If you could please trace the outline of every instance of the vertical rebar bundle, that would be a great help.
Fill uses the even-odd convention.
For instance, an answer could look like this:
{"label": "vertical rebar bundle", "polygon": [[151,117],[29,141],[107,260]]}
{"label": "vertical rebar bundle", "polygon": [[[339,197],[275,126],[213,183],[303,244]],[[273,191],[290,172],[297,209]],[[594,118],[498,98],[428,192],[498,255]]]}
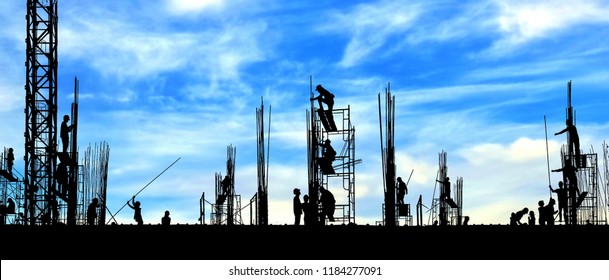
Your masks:
{"label": "vertical rebar bundle", "polygon": [[[434,225],[437,221],[441,225],[446,225],[448,222],[448,206],[445,200],[445,189],[440,182],[439,195],[437,199],[434,194],[433,199],[431,216],[434,220]],[[438,185],[438,181],[443,182],[446,178],[448,173],[447,160],[447,153],[443,150],[439,155],[439,164],[437,176],[436,180],[436,185]],[[438,214],[437,219],[439,220],[435,220],[435,215]]]}
{"label": "vertical rebar bundle", "polygon": [[461,177],[457,177],[457,179],[454,185],[454,191],[453,189],[454,197],[453,195],[455,204],[459,207],[455,208],[452,208],[451,215],[451,220],[453,224],[460,225],[462,224],[463,216],[462,205],[463,207],[463,178]]}
{"label": "vertical rebar bundle", "polygon": [[234,173],[236,153],[236,149],[231,145],[227,147],[227,159],[226,166],[227,170],[226,174],[230,177],[230,183],[228,188],[227,199],[227,225],[234,225],[234,215],[235,211],[234,206],[234,197],[235,193],[234,178]]}
{"label": "vertical rebar bundle", "polygon": [[605,211],[601,211],[602,217],[600,217],[604,222],[604,224],[608,224],[609,214],[608,212],[609,208],[609,146],[604,141],[602,145],[603,149],[603,162],[604,168],[603,177],[601,181],[601,185],[603,185],[602,192],[602,198],[600,203],[603,210]]}
{"label": "vertical rebar bundle", "polygon": [[[385,95],[385,113],[384,117],[385,133],[383,133],[383,120],[381,107],[381,94],[378,95],[379,111],[379,121],[381,148],[384,194],[385,192],[385,211],[384,224],[387,226],[395,226],[397,222],[395,205],[396,201],[396,175],[394,137],[395,107],[395,96],[391,96],[390,85],[388,82]],[[383,140],[383,135],[385,135],[386,144]]]}
{"label": "vertical rebar bundle", "polygon": [[71,114],[71,119],[73,127],[71,134],[69,146],[69,162],[68,166],[69,170],[68,175],[68,186],[69,190],[67,200],[66,221],[68,225],[75,225],[77,222],[78,194],[79,176],[78,151],[77,136],[78,120],[79,82],[76,77],[74,80],[74,102],[72,103]]}
{"label": "vertical rebar bundle", "polygon": [[[307,129],[307,157],[308,187],[309,203],[312,205],[318,205],[319,199],[319,174],[320,174],[316,159],[319,152],[319,148],[317,144],[320,140],[321,126],[316,117],[314,104],[312,101],[311,104],[310,111],[306,111]],[[312,77],[310,77],[310,98],[314,97],[312,86]]]}
{"label": "vertical rebar bundle", "polygon": [[82,185],[80,189],[79,210],[79,222],[83,224],[85,223],[88,206],[94,198],[97,198],[99,202],[99,206],[96,225],[106,225],[106,197],[107,191],[108,169],[109,158],[110,150],[109,146],[106,142],[102,142],[92,147],[89,145],[82,159],[83,163],[82,170]]}
{"label": "vertical rebar bundle", "polygon": [[[265,157],[264,118],[264,104],[261,98],[261,107],[256,109],[257,147],[257,169],[258,173],[257,180],[258,180],[257,197],[256,223],[259,225],[268,225],[268,146],[267,149],[266,159]],[[269,105],[269,128],[268,135],[269,137],[267,145],[270,145],[270,121],[271,117]]]}

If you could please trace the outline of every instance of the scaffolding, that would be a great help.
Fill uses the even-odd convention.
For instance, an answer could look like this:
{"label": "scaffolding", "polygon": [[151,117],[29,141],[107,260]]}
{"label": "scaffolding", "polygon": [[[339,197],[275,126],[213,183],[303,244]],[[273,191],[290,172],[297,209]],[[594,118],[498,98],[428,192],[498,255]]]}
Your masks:
{"label": "scaffolding", "polygon": [[[564,185],[567,190],[567,214],[563,223],[570,225],[576,225],[591,224],[596,225],[607,222],[606,214],[601,220],[599,213],[599,200],[601,193],[599,189],[599,180],[598,155],[592,150],[588,153],[584,154],[579,147],[579,139],[573,139],[580,136],[567,133],[567,144],[561,147],[561,154],[562,168],[553,171],[562,171]],[[567,102],[566,115],[567,125],[570,121],[575,127],[575,113],[572,106],[572,81],[567,82]],[[606,209],[603,205],[601,209]]]}
{"label": "scaffolding", "polygon": [[241,210],[241,199],[240,195],[235,194],[234,177],[234,173],[236,153],[236,149],[230,145],[227,148],[227,170],[224,178],[220,172],[215,173],[215,193],[216,201],[211,206],[211,224],[220,225],[242,225]]}
{"label": "scaffolding", "polygon": [[[577,176],[577,181],[575,184],[571,182],[563,174],[563,181],[568,191],[567,217],[565,219],[565,224],[577,225],[588,224],[600,224],[599,213],[599,207],[598,202],[600,193],[598,183],[598,177],[597,154],[592,153],[580,154],[579,160],[584,164],[578,167],[576,172]],[[563,168],[569,164],[575,164],[576,160],[574,156],[569,155],[564,146],[562,152],[563,164]]]}
{"label": "scaffolding", "polygon": [[[355,129],[350,120],[350,105],[346,108],[334,108],[330,111],[315,107],[312,85],[312,78],[310,78],[311,109],[306,112],[307,123],[308,167],[308,188],[309,202],[313,205],[318,205],[321,193],[319,189],[323,188],[333,193],[338,199],[335,204],[334,221],[330,223],[355,224],[355,165],[362,161],[355,159]],[[324,159],[319,145],[326,142],[332,138],[333,148],[343,145],[332,163]],[[341,201],[336,190],[339,185],[347,199]],[[318,210],[320,224],[326,223],[321,214],[322,209],[320,204]]]}
{"label": "scaffolding", "polygon": [[[0,224],[23,224],[23,213],[18,211],[23,208],[23,175],[18,172],[16,168],[9,168],[7,161],[8,159],[8,148],[5,147],[2,154],[0,154],[0,204],[2,208],[0,220]],[[9,203],[9,198],[13,202],[15,207],[14,211],[9,212],[7,208]]]}
{"label": "scaffolding", "polygon": [[447,157],[447,153],[443,150],[439,155],[439,166],[436,181],[436,188],[440,182],[439,197],[435,197],[435,189],[431,208],[430,209],[430,219],[433,219],[433,225],[461,225],[463,216],[462,215],[462,203],[463,177],[457,177],[456,181],[457,182],[450,186],[450,180],[448,176]]}

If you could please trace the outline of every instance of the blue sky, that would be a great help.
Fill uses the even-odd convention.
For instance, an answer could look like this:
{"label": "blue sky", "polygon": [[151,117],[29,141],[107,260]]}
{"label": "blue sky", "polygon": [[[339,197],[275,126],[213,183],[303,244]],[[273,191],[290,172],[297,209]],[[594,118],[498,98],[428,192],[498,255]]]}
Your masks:
{"label": "blue sky", "polygon": [[[203,191],[209,199],[214,194],[214,173],[226,173],[226,147],[236,147],[235,188],[245,206],[256,191],[256,110],[264,99],[266,112],[272,112],[269,172],[269,224],[292,224],[292,188],[306,189],[306,112],[309,108],[309,77],[336,95],[335,108],[351,107],[351,119],[356,131],[356,157],[363,161],[356,166],[356,224],[367,224],[382,220],[383,192],[377,95],[384,92],[389,82],[396,99],[396,151],[397,175],[406,178],[414,170],[405,201],[414,205],[421,194],[426,207],[431,205],[440,152],[446,151],[449,177],[463,177],[463,212],[473,224],[508,223],[510,213],[526,207],[536,209],[537,201],[549,198],[544,121],[546,115],[550,168],[560,168],[560,149],[567,137],[552,135],[564,128],[568,80],[572,81],[573,99],[582,148],[586,153],[592,146],[602,159],[602,146],[609,138],[609,1],[316,1],[182,0],[86,1],[59,0],[59,115],[69,114],[75,76],[80,79],[79,150],[106,141],[110,147],[107,206],[113,213],[174,160],[182,159],[139,194],[144,223],[160,223],[164,210],[170,210],[174,223],[197,223],[200,196]],[[23,157],[25,123],[25,1],[0,1],[0,120],[0,146],[14,147],[17,160]],[[133,223],[132,211],[126,207],[116,217],[120,223]],[[340,204],[348,195],[337,187],[334,193]],[[555,187],[561,175],[552,172],[550,180]],[[243,221],[249,221],[248,211],[242,212]],[[23,162],[18,160],[15,165],[22,170]]]}

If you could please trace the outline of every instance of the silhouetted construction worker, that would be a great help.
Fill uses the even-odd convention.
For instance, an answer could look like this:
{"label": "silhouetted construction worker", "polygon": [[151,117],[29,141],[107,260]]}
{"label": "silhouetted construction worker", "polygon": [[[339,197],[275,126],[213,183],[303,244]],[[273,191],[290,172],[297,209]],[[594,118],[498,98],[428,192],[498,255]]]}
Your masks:
{"label": "silhouetted construction worker", "polygon": [[1,204],[0,207],[0,224],[3,225],[4,225],[5,220],[4,217],[8,214],[15,214],[15,204],[12,198],[8,198],[6,206],[5,204]]}
{"label": "silhouetted construction worker", "polygon": [[8,173],[11,175],[12,178],[13,174],[13,168],[15,157],[14,158],[13,148],[9,148],[8,151],[8,153],[6,159],[6,164]]}
{"label": "silhouetted construction worker", "polygon": [[554,134],[554,135],[558,135],[563,133],[568,132],[569,148],[572,152],[571,154],[576,156],[575,157],[576,165],[577,167],[581,167],[580,149],[580,145],[578,133],[576,127],[573,123],[572,119],[567,117],[566,122],[566,128]]}
{"label": "silhouetted construction worker", "polygon": [[230,179],[229,175],[225,175],[224,179],[221,182],[222,191],[224,195],[227,195],[229,190],[230,183]]}
{"label": "silhouetted construction worker", "polygon": [[322,221],[324,221],[325,223],[326,216],[330,222],[334,222],[335,221],[334,217],[335,207],[335,199],[333,195],[329,190],[325,189],[322,187],[320,187],[321,196],[320,197],[320,201],[322,205]]}
{"label": "silhouetted construction worker", "polygon": [[572,165],[570,161],[568,161],[568,160],[564,162],[564,166],[561,168],[552,170],[552,172],[562,172],[563,174],[563,178],[567,179],[568,187],[567,189],[571,191],[576,191],[579,197],[580,191],[578,187],[577,176],[577,168]]}
{"label": "silhouetted construction worker", "polygon": [[225,202],[228,195],[230,184],[230,178],[228,174],[227,174],[221,182],[220,184],[221,188],[221,192],[218,196],[216,200],[216,204],[221,205]]}
{"label": "silhouetted construction worker", "polygon": [[50,210],[51,222],[52,225],[56,225],[58,222],[59,216],[58,201],[54,198],[50,200],[49,205]]}
{"label": "silhouetted construction worker", "polygon": [[315,90],[320,93],[319,94],[318,96],[310,99],[311,101],[316,100],[318,100],[319,106],[319,108],[323,110],[322,103],[325,103],[327,107],[326,111],[332,112],[331,111],[333,110],[334,100],[335,95],[331,93],[320,85],[317,85]]}
{"label": "silhouetted construction worker", "polygon": [[518,225],[522,225],[522,222],[520,221],[524,215],[528,214],[529,213],[529,209],[525,207],[521,210],[517,211],[516,213],[512,213],[513,215],[513,222]]}
{"label": "silhouetted construction worker", "polygon": [[67,150],[69,143],[69,134],[72,130],[74,127],[74,125],[68,125],[69,117],[68,115],[64,115],[63,120],[61,124],[60,135],[62,142],[63,148],[62,152],[67,152]]}
{"label": "silhouetted construction worker", "polygon": [[530,212],[529,210],[528,223],[530,225],[534,225],[536,224],[536,220],[535,213],[532,209]]}
{"label": "silhouetted construction worker", "polygon": [[404,204],[404,196],[409,193],[406,185],[403,181],[401,177],[398,177],[397,180],[397,204]]}
{"label": "silhouetted construction worker", "polygon": [[67,163],[69,159],[68,155],[69,154],[61,152],[63,153],[59,153],[59,158],[60,162],[59,163],[56,167],[55,175],[55,179],[57,182],[58,186],[58,190],[64,199],[66,199],[68,192],[68,172]]}
{"label": "silhouetted construction worker", "polygon": [[516,221],[516,214],[515,212],[511,212],[510,217],[510,221],[509,225],[514,226],[514,225],[518,225]]}
{"label": "silhouetted construction worker", "polygon": [[541,199],[538,203],[538,212],[539,220],[538,218],[539,224],[540,225],[547,225],[546,219],[547,219],[546,209],[545,206],[545,202],[542,200]]}
{"label": "silhouetted construction worker", "polygon": [[436,181],[442,184],[442,193],[440,197],[441,201],[444,197],[444,199],[450,199],[451,187],[450,183],[450,179],[447,175],[443,181],[437,180]]}
{"label": "silhouetted construction worker", "polygon": [[[134,219],[137,223],[137,225],[143,225],[143,221],[141,213],[141,204],[139,201],[135,201],[135,195],[134,197],[133,195],[132,200],[127,202],[128,206],[134,210]],[[130,202],[132,203],[134,204],[130,204]]]}
{"label": "silhouetted construction worker", "polygon": [[554,208],[556,201],[552,198],[550,198],[548,203],[544,208],[544,215],[546,215],[545,219],[544,219],[547,225],[554,225],[555,223],[555,219],[554,215],[559,212]]}
{"label": "silhouetted construction worker", "polygon": [[470,218],[468,217],[470,216],[464,216],[464,218],[463,225],[467,226]]}
{"label": "silhouetted construction worker", "polygon": [[161,224],[164,225],[170,225],[171,222],[170,213],[167,209],[164,213],[164,215],[161,220]]}
{"label": "silhouetted construction worker", "polygon": [[293,210],[295,219],[294,221],[294,225],[300,225],[301,217],[301,216],[303,212],[302,204],[300,199],[300,195],[301,195],[300,189],[294,187],[293,192],[294,196],[293,201]]}
{"label": "silhouetted construction worker", "polygon": [[7,199],[6,214],[15,214],[15,207],[16,209],[15,203],[12,198],[9,198]]}
{"label": "silhouetted construction worker", "polygon": [[322,160],[329,164],[331,164],[335,159],[337,154],[333,147],[331,145],[331,139],[327,139],[322,143],[317,144],[322,147]]}
{"label": "silhouetted construction worker", "polygon": [[100,207],[99,202],[97,198],[93,198],[91,203],[88,205],[87,214],[87,224],[90,225],[95,225],[95,221],[97,217],[97,208],[99,208]]}
{"label": "silhouetted construction worker", "polygon": [[550,184],[550,186],[549,187],[551,191],[557,194],[558,204],[559,221],[563,221],[563,214],[565,219],[565,222],[568,216],[567,212],[568,196],[568,189],[564,187],[564,183],[560,180],[558,184],[559,185],[559,189],[553,189]]}
{"label": "silhouetted construction worker", "polygon": [[316,214],[317,210],[315,205],[310,202],[309,197],[308,195],[304,195],[303,198],[302,208],[304,216],[304,225],[306,226],[310,226],[315,224],[317,215]]}

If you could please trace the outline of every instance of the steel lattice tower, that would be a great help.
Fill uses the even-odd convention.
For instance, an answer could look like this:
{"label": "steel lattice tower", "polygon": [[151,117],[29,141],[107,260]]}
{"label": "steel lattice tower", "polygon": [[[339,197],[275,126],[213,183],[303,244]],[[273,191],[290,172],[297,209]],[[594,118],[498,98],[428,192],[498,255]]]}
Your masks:
{"label": "steel lattice tower", "polygon": [[27,224],[33,225],[41,222],[41,216],[46,212],[54,190],[53,172],[56,161],[55,153],[56,147],[57,107],[57,71],[58,67],[57,58],[57,0],[27,0],[27,12],[26,63],[26,105],[25,112],[26,118],[25,145],[25,197],[24,206]]}

